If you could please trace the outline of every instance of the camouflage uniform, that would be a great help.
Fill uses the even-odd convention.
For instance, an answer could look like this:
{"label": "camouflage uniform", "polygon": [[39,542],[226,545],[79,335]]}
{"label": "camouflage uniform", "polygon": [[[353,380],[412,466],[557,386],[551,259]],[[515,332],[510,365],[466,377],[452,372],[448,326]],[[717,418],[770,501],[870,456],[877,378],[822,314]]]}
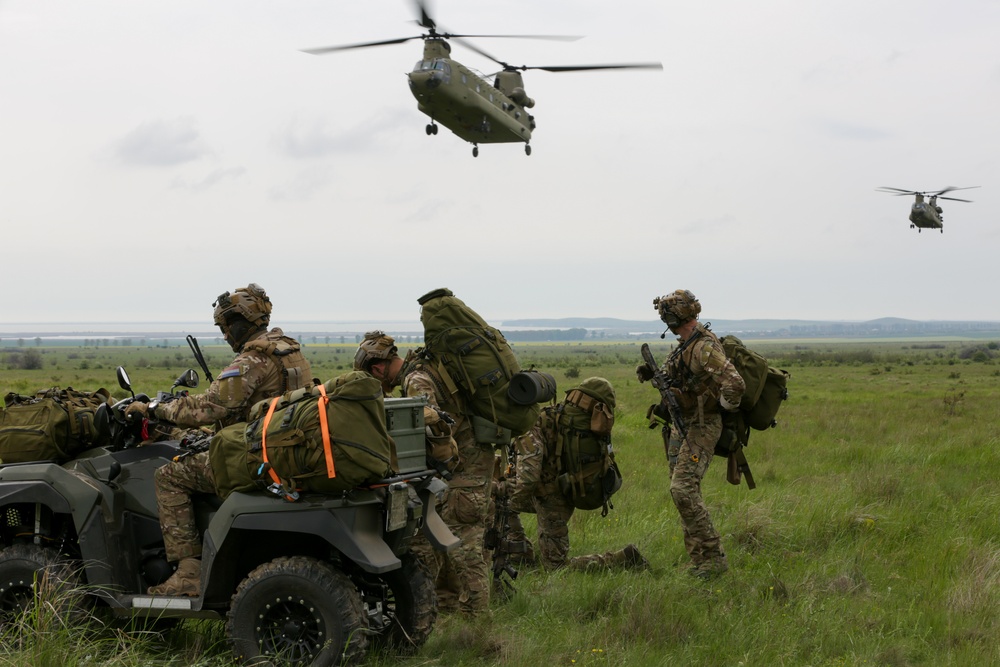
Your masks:
{"label": "camouflage uniform", "polygon": [[448,394],[430,369],[419,363],[410,365],[401,372],[403,396],[426,396],[430,405],[450,414],[456,420],[450,429],[458,448],[459,463],[452,474],[441,510],[441,517],[462,543],[450,553],[435,551],[425,539],[414,539],[413,550],[427,565],[436,582],[439,608],[444,611],[461,611],[474,614],[489,609],[490,570],[482,553],[494,464],[493,446],[476,444],[471,422],[458,398]]}
{"label": "camouflage uniform", "polygon": [[[571,501],[562,494],[558,486],[559,463],[555,453],[557,443],[556,422],[559,406],[545,408],[531,431],[516,441],[517,455],[515,485],[510,494],[510,506],[513,511],[537,514],[538,548],[541,564],[548,569],[556,569],[565,566],[581,570],[618,567],[648,568],[648,563],[632,544],[620,550],[568,558],[570,547],[568,525],[575,509]],[[514,541],[527,539],[522,531],[508,531],[508,539]]]}
{"label": "camouflage uniform", "polygon": [[719,535],[712,523],[702,496],[700,484],[711,462],[715,446],[722,432],[720,399],[730,406],[738,406],[744,390],[744,382],[731,362],[726,358],[722,345],[712,332],[699,323],[690,338],[679,346],[664,363],[664,371],[681,386],[675,390],[688,433],[682,442],[673,441],[669,451],[672,460],[670,493],[680,515],[685,545],[696,573],[712,573],[726,571],[726,558]]}
{"label": "camouflage uniform", "polygon": [[[284,336],[280,328],[262,332],[249,340],[230,365],[220,373],[204,394],[180,398],[160,405],[154,410],[155,418],[190,427],[213,423],[225,426],[245,420],[251,407],[259,401],[304,386],[311,378],[311,369],[294,339]],[[154,476],[156,492],[167,559],[171,561],[200,556],[202,547],[195,521],[190,496],[194,493],[216,493],[208,452],[204,451],[158,468]]]}

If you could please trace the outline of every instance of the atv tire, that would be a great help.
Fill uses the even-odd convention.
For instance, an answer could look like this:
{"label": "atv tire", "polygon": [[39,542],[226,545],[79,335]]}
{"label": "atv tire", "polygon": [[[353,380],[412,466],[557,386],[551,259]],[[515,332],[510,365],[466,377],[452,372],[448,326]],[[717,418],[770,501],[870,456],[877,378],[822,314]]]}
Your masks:
{"label": "atv tire", "polygon": [[244,579],[232,597],[226,631],[235,655],[246,664],[287,664],[300,666],[321,667],[332,665],[355,665],[363,659],[367,646],[367,630],[360,596],[349,578],[326,563],[310,557],[281,557],[259,566]]}
{"label": "atv tire", "polygon": [[374,643],[397,654],[413,654],[429,639],[437,616],[437,600],[434,582],[424,563],[412,553],[402,557],[402,567],[382,576],[389,588],[389,597],[384,614],[385,618],[384,629],[372,637]]}
{"label": "atv tire", "polygon": [[13,620],[19,614],[39,609],[39,613],[53,613],[55,623],[64,627],[71,627],[81,624],[87,617],[86,597],[80,585],[79,571],[54,550],[31,544],[16,544],[0,550],[0,625],[5,625]]}

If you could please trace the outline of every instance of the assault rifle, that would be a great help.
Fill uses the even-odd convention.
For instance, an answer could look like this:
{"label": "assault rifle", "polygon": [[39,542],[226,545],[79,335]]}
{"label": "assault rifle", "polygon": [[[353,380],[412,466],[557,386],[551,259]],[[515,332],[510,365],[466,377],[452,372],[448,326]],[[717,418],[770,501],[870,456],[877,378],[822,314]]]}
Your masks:
{"label": "assault rifle", "polygon": [[660,391],[662,401],[666,404],[672,426],[683,441],[686,436],[686,427],[681,416],[681,410],[676,396],[672,390],[674,386],[673,380],[658,366],[647,343],[643,343],[641,347],[641,355],[651,376],[649,380],[654,387]]}
{"label": "assault rifle", "polygon": [[187,335],[186,339],[195,357],[210,383],[214,380],[209,370],[205,359],[196,338],[191,335]]}
{"label": "assault rifle", "polygon": [[[494,495],[495,512],[493,525],[487,532],[484,539],[485,548],[492,553],[492,579],[494,588],[509,599],[516,591],[513,582],[518,577],[518,571],[510,564],[510,554],[516,551],[508,537],[510,530],[510,502],[508,493]],[[508,463],[507,470],[502,479],[513,480],[514,460],[514,446],[513,441],[508,447]]]}

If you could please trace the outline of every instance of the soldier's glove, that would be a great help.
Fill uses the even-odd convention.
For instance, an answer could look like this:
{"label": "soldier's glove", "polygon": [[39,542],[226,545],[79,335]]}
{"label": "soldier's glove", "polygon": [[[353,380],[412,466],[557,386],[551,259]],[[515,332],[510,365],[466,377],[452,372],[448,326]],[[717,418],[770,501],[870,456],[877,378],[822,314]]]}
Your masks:
{"label": "soldier's glove", "polygon": [[636,376],[640,383],[648,381],[652,379],[654,375],[654,371],[650,368],[648,364],[645,363],[637,365],[636,369]]}
{"label": "soldier's glove", "polygon": [[124,415],[127,421],[140,421],[144,418],[148,418],[149,416],[148,404],[140,401],[134,401],[125,408]]}
{"label": "soldier's glove", "polygon": [[725,411],[732,412],[739,410],[740,401],[738,401],[734,404],[729,403],[724,396],[720,396],[719,401],[720,405]]}

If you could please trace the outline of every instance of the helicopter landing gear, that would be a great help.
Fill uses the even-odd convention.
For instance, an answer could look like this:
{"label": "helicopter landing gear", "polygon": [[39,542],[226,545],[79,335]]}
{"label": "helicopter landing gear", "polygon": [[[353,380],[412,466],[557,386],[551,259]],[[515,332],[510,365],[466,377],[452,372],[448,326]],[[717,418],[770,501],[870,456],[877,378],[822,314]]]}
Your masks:
{"label": "helicopter landing gear", "polygon": [[527,156],[530,156],[532,151],[530,144],[526,144],[524,149]]}
{"label": "helicopter landing gear", "polygon": [[473,158],[478,157],[479,153],[479,149],[477,145],[474,145],[472,152]]}
{"label": "helicopter landing gear", "polygon": [[428,136],[438,134],[438,127],[435,123],[431,123],[426,126],[425,131]]}

